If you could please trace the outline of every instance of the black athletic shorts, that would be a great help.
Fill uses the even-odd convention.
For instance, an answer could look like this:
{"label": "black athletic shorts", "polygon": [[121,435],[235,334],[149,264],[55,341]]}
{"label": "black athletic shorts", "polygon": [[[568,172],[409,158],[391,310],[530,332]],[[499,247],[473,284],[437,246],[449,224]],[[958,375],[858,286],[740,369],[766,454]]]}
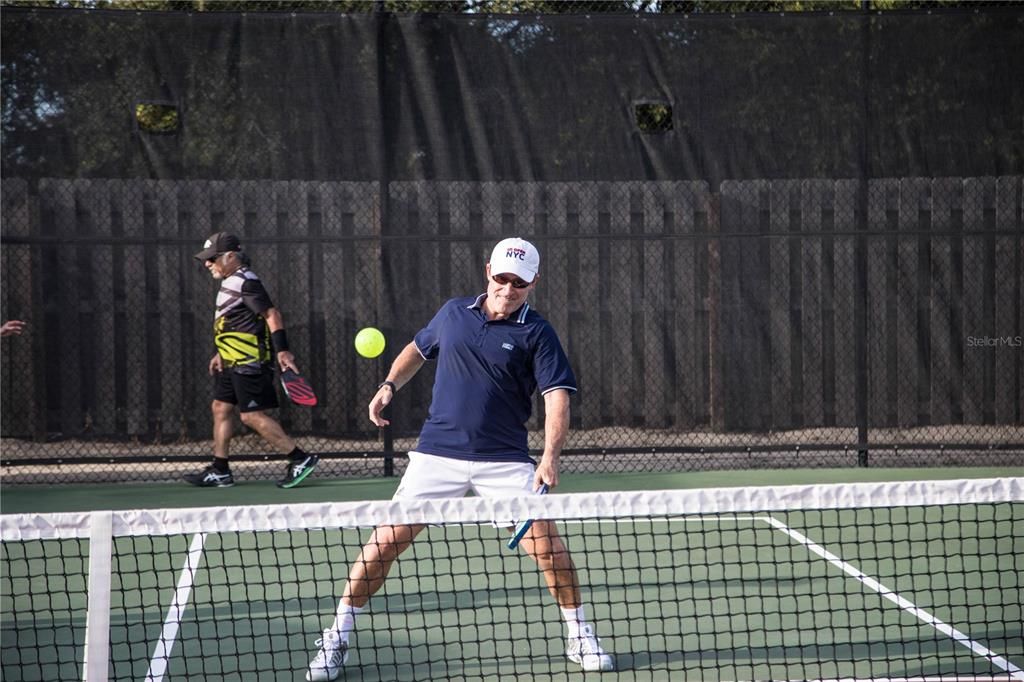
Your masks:
{"label": "black athletic shorts", "polygon": [[214,376],[214,387],[213,396],[216,400],[238,405],[241,412],[261,411],[279,407],[274,378],[274,370],[269,367],[258,373],[241,373],[228,368]]}

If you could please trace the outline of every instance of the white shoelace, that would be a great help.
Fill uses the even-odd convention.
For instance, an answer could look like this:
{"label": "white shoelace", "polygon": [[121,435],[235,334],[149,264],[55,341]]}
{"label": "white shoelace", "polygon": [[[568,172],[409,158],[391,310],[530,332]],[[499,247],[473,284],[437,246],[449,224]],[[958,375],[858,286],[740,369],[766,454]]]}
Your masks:
{"label": "white shoelace", "polygon": [[343,642],[336,632],[332,630],[325,630],[321,639],[316,640],[315,645],[321,648],[311,665],[314,668],[339,667],[342,665],[343,653]]}

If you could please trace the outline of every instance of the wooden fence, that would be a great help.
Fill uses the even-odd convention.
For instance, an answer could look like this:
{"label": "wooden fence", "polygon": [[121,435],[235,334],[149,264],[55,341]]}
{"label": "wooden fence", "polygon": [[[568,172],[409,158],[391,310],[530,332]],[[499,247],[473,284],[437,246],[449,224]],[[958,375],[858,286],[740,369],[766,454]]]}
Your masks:
{"label": "wooden fence", "polygon": [[[284,409],[283,416],[294,433],[366,434],[365,404],[391,359],[446,298],[483,291],[483,265],[494,241],[514,233],[537,242],[542,254],[541,280],[531,302],[559,331],[582,387],[574,406],[574,426],[757,432],[857,426],[857,334],[863,334],[866,414],[869,427],[998,424],[1020,427],[1024,379],[1021,311],[1024,299],[1022,178],[875,179],[864,195],[852,180],[727,181],[715,192],[702,182],[471,183],[467,182],[391,182],[383,196],[377,183],[93,180],[5,180],[3,184],[3,306],[5,316],[30,319],[31,333],[2,347],[4,436],[93,435],[207,438],[211,309],[216,285],[192,257],[207,234],[223,229],[237,232],[286,320],[298,361],[320,388],[323,405],[311,411]],[[413,385],[397,419],[399,432],[415,432],[429,404],[429,371]],[[383,359],[368,362],[352,353],[351,338],[366,324],[383,327],[391,344]],[[858,303],[864,306],[865,326],[855,326]],[[858,261],[867,290],[856,289]],[[867,232],[859,217],[866,204]]]}
{"label": "wooden fence", "polygon": [[[855,424],[855,337],[864,333],[867,423],[871,428],[964,424],[1021,425],[1024,396],[1024,350],[1021,343],[1024,276],[1024,204],[1021,177],[1001,178],[878,179],[869,183],[866,199],[868,219],[865,241],[865,293],[855,288],[859,200],[858,182],[818,180],[725,182],[722,187],[722,296],[721,321],[725,404],[732,406],[725,425],[767,430]],[[862,330],[854,325],[857,296],[866,296],[866,320]]]}
{"label": "wooden fence", "polygon": [[[494,183],[395,183],[392,188],[391,239],[409,243],[386,262],[399,282],[412,266],[426,302],[481,292],[485,287],[484,266],[493,244],[504,236],[521,235],[534,241],[542,253],[541,278],[530,303],[558,329],[582,388],[574,402],[574,427],[633,426],[686,429],[706,422],[710,368],[708,338],[694,322],[710,319],[710,300],[700,292],[707,277],[708,233],[714,201],[704,182],[592,183]],[[430,318],[421,300],[396,293],[391,306],[400,319],[414,321],[411,333]]]}
{"label": "wooden fence", "polygon": [[348,360],[351,339],[367,311],[375,308],[379,275],[379,199],[376,183],[362,183],[43,180],[32,193],[23,181],[4,181],[4,308],[6,313],[31,320],[31,345],[12,343],[5,350],[4,435],[88,434],[145,437],[209,437],[210,382],[205,369],[212,352],[213,302],[217,285],[193,257],[207,235],[219,230],[237,231],[290,329],[300,368],[317,377],[324,407],[315,411],[287,410],[286,418],[295,431],[357,431],[357,415],[350,409],[353,397],[371,383],[378,372],[366,364],[331,362],[336,358]]}

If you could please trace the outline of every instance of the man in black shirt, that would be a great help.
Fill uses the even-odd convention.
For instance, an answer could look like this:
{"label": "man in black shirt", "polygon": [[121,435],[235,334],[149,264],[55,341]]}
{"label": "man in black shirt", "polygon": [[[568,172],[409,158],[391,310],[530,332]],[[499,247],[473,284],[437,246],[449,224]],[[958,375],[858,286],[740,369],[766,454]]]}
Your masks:
{"label": "man in black shirt", "polygon": [[214,320],[214,338],[217,351],[209,361],[209,372],[215,379],[212,407],[214,440],[213,463],[198,473],[184,475],[184,479],[191,484],[203,487],[228,487],[234,483],[228,464],[229,445],[233,432],[233,417],[236,406],[244,424],[257,432],[279,451],[290,455],[285,477],[276,483],[281,488],[291,488],[299,484],[312,472],[319,459],[317,455],[305,453],[283,430],[281,426],[267,411],[278,407],[274,378],[275,359],[280,368],[299,372],[288,346],[282,315],[275,307],[258,276],[247,267],[248,260],[236,235],[220,232],[209,237],[195,258],[203,262],[213,278],[222,282],[216,301]]}

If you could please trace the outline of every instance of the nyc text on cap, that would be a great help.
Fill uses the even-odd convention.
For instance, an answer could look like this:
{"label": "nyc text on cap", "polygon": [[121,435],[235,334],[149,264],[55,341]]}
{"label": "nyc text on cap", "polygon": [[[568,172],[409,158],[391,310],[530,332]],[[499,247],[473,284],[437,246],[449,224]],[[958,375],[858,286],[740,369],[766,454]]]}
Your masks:
{"label": "nyc text on cap", "polygon": [[490,259],[490,271],[492,275],[505,274],[512,274],[517,276],[525,282],[533,282],[540,265],[540,256],[535,246],[529,242],[517,237],[502,240],[493,249]]}

